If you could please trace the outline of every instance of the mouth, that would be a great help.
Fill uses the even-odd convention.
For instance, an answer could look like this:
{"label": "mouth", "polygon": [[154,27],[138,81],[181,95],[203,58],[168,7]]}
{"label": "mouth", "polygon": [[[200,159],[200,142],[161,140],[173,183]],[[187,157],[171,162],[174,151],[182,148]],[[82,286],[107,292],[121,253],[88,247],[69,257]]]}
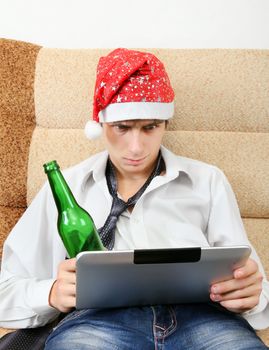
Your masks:
{"label": "mouth", "polygon": [[125,164],[130,165],[137,166],[143,163],[146,158],[146,157],[141,158],[137,159],[127,158],[124,157],[123,159]]}

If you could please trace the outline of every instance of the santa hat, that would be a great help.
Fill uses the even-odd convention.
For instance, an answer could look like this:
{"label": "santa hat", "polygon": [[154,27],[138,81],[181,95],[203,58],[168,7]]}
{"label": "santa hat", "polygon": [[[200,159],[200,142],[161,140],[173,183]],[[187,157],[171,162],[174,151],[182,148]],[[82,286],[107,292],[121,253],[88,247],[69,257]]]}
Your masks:
{"label": "santa hat", "polygon": [[172,117],[174,112],[174,92],[172,88],[167,74],[161,61],[152,54],[126,49],[119,48],[113,51],[106,56],[100,58],[97,68],[97,73],[93,104],[93,120],[88,122],[85,127],[86,136],[91,139],[101,136],[102,130],[100,123],[112,122],[124,120],[141,119],[157,119],[166,120]]}

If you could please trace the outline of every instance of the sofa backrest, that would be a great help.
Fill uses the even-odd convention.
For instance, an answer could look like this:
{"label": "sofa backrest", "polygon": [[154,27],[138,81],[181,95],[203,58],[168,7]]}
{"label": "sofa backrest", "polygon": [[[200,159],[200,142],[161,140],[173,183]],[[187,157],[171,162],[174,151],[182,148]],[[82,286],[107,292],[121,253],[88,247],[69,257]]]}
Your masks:
{"label": "sofa backrest", "polygon": [[[163,144],[179,154],[214,164],[223,170],[231,183],[237,197],[245,226],[253,243],[261,256],[269,276],[269,258],[266,251],[269,244],[269,188],[268,184],[269,172],[269,50],[201,49],[149,49],[164,62],[176,94],[176,105],[175,116],[170,122]],[[1,95],[0,157],[2,166],[2,172],[0,184],[0,238],[2,242],[11,228],[33,198],[45,180],[42,164],[56,158],[62,168],[69,167],[103,148],[102,141],[88,141],[84,135],[83,129],[85,124],[91,117],[93,93],[96,67],[99,57],[110,51],[98,49],[50,49],[27,43],[3,39],[0,43]]]}

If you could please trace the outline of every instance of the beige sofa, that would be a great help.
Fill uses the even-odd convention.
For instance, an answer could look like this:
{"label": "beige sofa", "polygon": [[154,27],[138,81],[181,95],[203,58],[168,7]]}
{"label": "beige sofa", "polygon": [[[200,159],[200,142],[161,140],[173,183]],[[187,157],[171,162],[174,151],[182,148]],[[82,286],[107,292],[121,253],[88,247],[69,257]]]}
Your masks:
{"label": "beige sofa", "polygon": [[[187,49],[151,49],[165,63],[176,94],[176,113],[165,136],[164,143],[176,153],[215,164],[224,170],[232,185],[237,197],[246,229],[261,258],[269,277],[269,188],[268,184],[269,174],[269,50]],[[109,50],[91,49],[50,49],[23,42],[1,39],[0,44],[0,101],[0,140],[1,177],[0,182],[0,247],[11,228],[16,222],[32,199],[45,179],[41,164],[56,158],[63,169],[102,149],[102,141],[88,141],[83,134],[84,125],[91,115],[95,70],[98,58]],[[269,330],[258,333],[269,345]]]}

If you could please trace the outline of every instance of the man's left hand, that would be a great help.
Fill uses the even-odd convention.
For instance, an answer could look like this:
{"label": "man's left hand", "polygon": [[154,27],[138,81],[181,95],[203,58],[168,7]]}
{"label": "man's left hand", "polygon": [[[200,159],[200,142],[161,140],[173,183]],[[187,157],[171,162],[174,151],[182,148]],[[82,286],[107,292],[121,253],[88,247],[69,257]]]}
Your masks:
{"label": "man's left hand", "polygon": [[210,293],[210,297],[212,301],[221,303],[220,304],[224,307],[230,311],[237,313],[241,313],[249,310],[255,307],[259,302],[260,295],[262,290],[262,284],[263,276],[259,271],[257,263],[252,259],[249,258],[244,266],[234,270],[233,279],[221,282],[216,283],[211,286]]}

